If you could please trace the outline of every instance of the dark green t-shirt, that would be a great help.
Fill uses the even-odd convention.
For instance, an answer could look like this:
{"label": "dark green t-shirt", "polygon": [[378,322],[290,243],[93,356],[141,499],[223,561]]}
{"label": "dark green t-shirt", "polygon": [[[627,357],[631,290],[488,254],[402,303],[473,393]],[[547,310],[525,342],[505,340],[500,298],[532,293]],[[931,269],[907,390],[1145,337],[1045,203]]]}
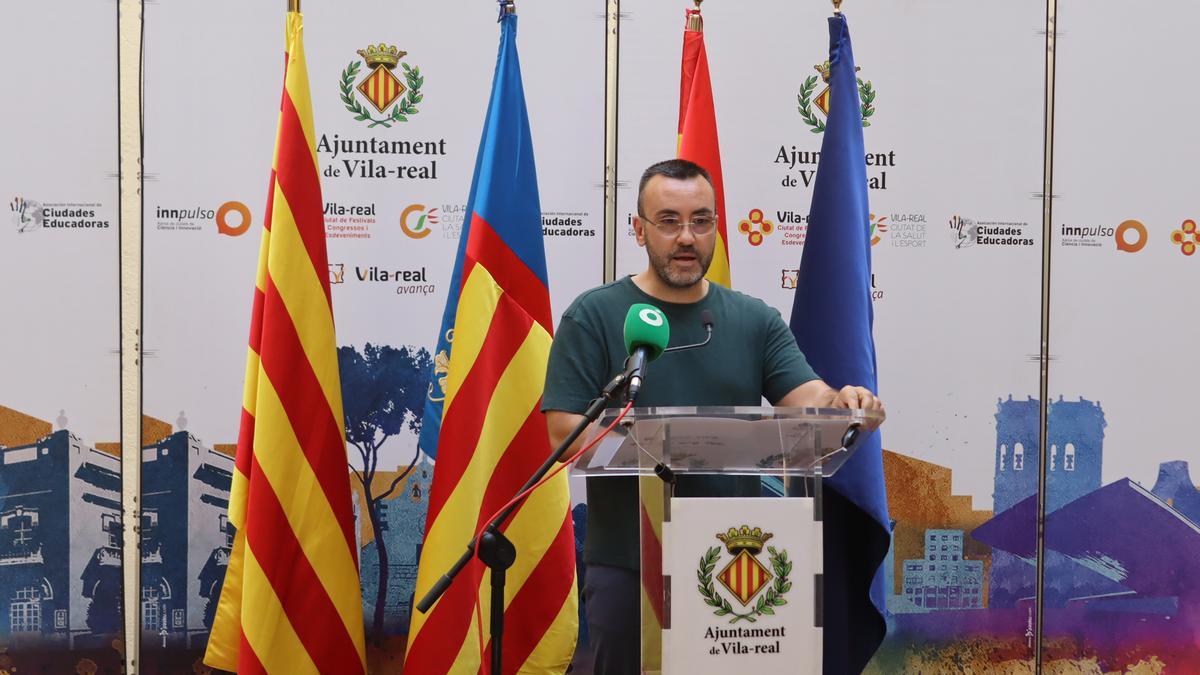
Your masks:
{"label": "dark green t-shirt", "polygon": [[[629,306],[636,303],[649,303],[664,311],[670,328],[670,346],[698,343],[705,339],[700,313],[707,308],[715,318],[712,341],[702,348],[666,354],[646,366],[644,385],[637,400],[637,406],[760,406],[763,397],[774,404],[801,383],[817,378],[777,310],[754,298],[712,283],[704,300],[686,304],[666,302],[646,294],[627,277],[583,293],[566,310],[557,329],[550,354],[542,409],[582,414],[604,385],[622,369],[626,355],[622,331]],[[607,477],[588,479],[588,528],[584,554],[586,562],[638,569],[638,501],[635,477]],[[675,488],[675,496],[757,496],[761,485],[757,477],[680,476]]]}

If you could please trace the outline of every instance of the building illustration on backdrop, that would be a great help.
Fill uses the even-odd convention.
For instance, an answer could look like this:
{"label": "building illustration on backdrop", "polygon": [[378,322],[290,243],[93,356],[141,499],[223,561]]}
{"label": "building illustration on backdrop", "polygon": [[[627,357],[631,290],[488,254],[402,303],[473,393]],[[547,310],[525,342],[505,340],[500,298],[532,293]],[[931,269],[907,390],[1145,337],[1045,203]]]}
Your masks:
{"label": "building illustration on backdrop", "polygon": [[121,632],[121,497],[120,458],[87,445],[68,429],[52,431],[49,423],[0,406],[0,613],[0,636],[12,644],[49,644],[73,649],[105,645]]}
{"label": "building illustration on backdrop", "polygon": [[[1007,659],[1033,655],[1036,578],[1038,484],[1045,470],[1044,627],[1046,638],[1087,650],[1108,669],[1120,670],[1147,660],[1170,664],[1200,663],[1200,576],[1193,572],[1200,557],[1200,491],[1193,482],[1186,460],[1162,462],[1152,489],[1124,477],[1103,484],[1105,429],[1110,422],[1099,400],[1057,398],[1049,402],[1045,467],[1039,462],[1039,400],[1009,397],[996,400],[995,445],[977,454],[992,459],[994,511],[973,510],[970,497],[952,494],[951,469],[885,449],[884,466],[894,531],[885,571],[889,611],[888,668],[914,667],[953,668],[960,658]],[[980,636],[990,636],[998,650],[990,656],[970,651]],[[1178,452],[1184,456],[1193,451],[1185,438]],[[1120,448],[1121,453],[1135,453],[1137,448]]]}
{"label": "building illustration on backdrop", "polygon": [[[1045,501],[1047,515],[1101,487],[1104,431],[1107,424],[1101,404],[1081,398],[1071,402],[1061,397],[1048,405],[1046,488]],[[1023,536],[1036,548],[1037,498],[1040,470],[1038,453],[1039,401],[1031,397],[1015,401],[1011,396],[1006,400],[998,400],[995,418],[997,434],[994,458],[994,509],[997,514],[1009,512],[1015,528],[1023,520],[1028,530]],[[1073,597],[1123,592],[1127,589],[1054,551],[1046,554],[1046,605],[1057,607]],[[989,605],[995,607],[1013,607],[1034,597],[1036,585],[1035,557],[1022,550],[1021,556],[1009,550],[995,550],[992,557]]]}
{"label": "building illustration on backdrop", "polygon": [[207,641],[232,547],[234,530],[226,517],[234,462],[233,456],[208,447],[186,430],[171,432],[171,426],[147,417],[143,423],[142,476],[140,625],[143,633],[142,648],[180,647],[194,649],[203,648]]}
{"label": "building illustration on backdrop", "polygon": [[[1137,644],[1139,630],[1153,630],[1157,640],[1188,645],[1189,631],[1200,631],[1200,576],[1187,573],[1200,557],[1200,496],[1185,460],[1164,462],[1151,489],[1124,478],[1102,485],[1106,416],[1099,402],[1060,399],[1050,402],[1046,475],[1046,601],[1049,635],[1061,630],[1111,650]],[[0,406],[0,636],[8,645],[44,644],[83,649],[108,644],[122,630],[120,447],[114,443],[84,444],[61,411],[55,424]],[[902,629],[951,636],[964,627],[987,625],[988,611],[1024,613],[1034,594],[1038,473],[1038,400],[1006,398],[996,402],[996,441],[992,453],[995,511],[975,510],[970,497],[953,494],[951,469],[885,450],[884,461],[896,534],[887,563],[889,608]],[[233,462],[232,446],[209,446],[186,430],[182,413],[174,426],[146,416],[143,420],[143,483],[141,623],[144,649],[203,649],[228,561],[233,532],[226,519]],[[372,532],[356,500],[364,612],[370,613],[380,574],[374,536],[382,536],[389,555],[386,634],[403,634],[408,623],[434,465],[420,455],[393,495],[380,503],[381,533]],[[1092,635],[1099,611],[1124,627],[1120,636]],[[376,476],[389,484],[403,471]]]}
{"label": "building illustration on backdrop", "polygon": [[942,610],[957,610],[987,607],[987,573],[991,560],[990,548],[972,539],[967,533],[988,520],[993,512],[974,509],[972,497],[952,494],[952,472],[948,468],[890,451],[884,450],[884,466],[889,496],[889,507],[893,520],[893,543],[885,563],[886,587],[889,591],[888,610],[895,615],[920,614]]}
{"label": "building illustration on backdrop", "polygon": [[[1051,636],[1069,636],[1117,663],[1151,654],[1165,663],[1196,663],[1200,654],[1195,635],[1200,634],[1200,576],[1193,573],[1200,556],[1200,497],[1184,461],[1161,462],[1154,487],[1150,490],[1126,477],[1102,485],[1103,441],[1107,420],[1100,404],[1082,398],[1073,402],[1060,398],[1049,403],[1045,475],[1044,582],[1045,631]],[[996,515],[971,533],[974,538],[994,548],[989,581],[992,606],[1031,611],[1035,594],[1038,463],[1026,448],[1037,448],[1037,444],[1024,445],[1037,428],[1037,399],[1010,400],[998,402],[995,466]]]}
{"label": "building illustration on backdrop", "polygon": [[[429,491],[432,480],[433,465],[423,453],[393,495],[379,501],[379,521],[388,557],[388,567],[384,630],[387,635],[406,634],[410,620],[416,583],[417,569],[429,502]],[[360,570],[364,616],[369,618],[373,613],[379,585],[379,554],[373,539],[381,534],[369,531],[369,519],[360,516],[357,530],[359,534]],[[358,506],[362,496],[361,484],[352,479],[356,509],[365,516],[365,506]],[[384,485],[399,477],[402,472],[379,472],[375,480]]]}
{"label": "building illustration on backdrop", "polygon": [[[12,644],[61,644],[73,649],[108,645],[122,631],[121,488],[119,443],[98,443],[91,448],[67,428],[51,431],[51,424],[0,406],[0,630],[0,636]],[[233,457],[208,447],[185,430],[173,432],[170,424],[143,416],[142,483],[140,622],[145,650],[166,647],[202,648],[205,644],[228,560],[233,532],[226,519]],[[57,426],[66,427],[66,417],[60,412]]]}
{"label": "building illustration on backdrop", "polygon": [[903,564],[903,604],[910,611],[927,611],[953,609],[976,609],[982,607],[983,561],[965,559],[963,555],[964,534],[962,530],[928,529],[926,533],[925,558],[905,560]]}
{"label": "building illustration on backdrop", "polygon": [[[1048,414],[1049,463],[1047,477],[1047,510],[1051,511],[1100,487],[1103,450],[1104,430],[1107,424],[1100,403],[1086,400],[1068,401],[1061,398],[1050,403]],[[994,510],[998,513],[1013,507],[1022,500],[1037,493],[1039,476],[1038,453],[1039,401],[1030,397],[1023,401],[1010,398],[998,401],[996,417],[997,439],[994,476]]]}

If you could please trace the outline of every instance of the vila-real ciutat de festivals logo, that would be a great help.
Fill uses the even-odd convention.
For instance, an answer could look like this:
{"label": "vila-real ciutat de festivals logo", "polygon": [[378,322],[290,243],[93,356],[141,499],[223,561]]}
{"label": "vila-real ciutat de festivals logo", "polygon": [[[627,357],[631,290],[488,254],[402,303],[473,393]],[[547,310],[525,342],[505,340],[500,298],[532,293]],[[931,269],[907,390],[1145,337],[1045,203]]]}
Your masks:
{"label": "vila-real ciutat de festivals logo", "polygon": [[[798,110],[804,122],[809,126],[812,133],[823,133],[825,126],[824,118],[828,118],[830,107],[830,62],[827,60],[813,67],[817,70],[824,86],[814,99],[813,94],[818,84],[818,75],[809,76],[803,83],[797,96]],[[863,127],[871,126],[870,118],[874,115],[876,92],[871,81],[856,78],[858,85]],[[814,112],[814,108],[822,114],[820,118]],[[856,66],[856,72],[862,70]]]}
{"label": "vila-real ciutat de festivals logo", "polygon": [[[342,71],[340,84],[341,98],[347,111],[353,114],[356,120],[366,123],[369,128],[379,126],[389,128],[394,124],[408,121],[411,116],[419,112],[417,106],[423,99],[420,89],[424,83],[419,67],[400,62],[408,54],[397,47],[380,43],[356,51],[363,59],[353,61]],[[358,78],[365,62],[366,74],[362,79]],[[403,81],[395,72],[398,65],[401,71]]]}

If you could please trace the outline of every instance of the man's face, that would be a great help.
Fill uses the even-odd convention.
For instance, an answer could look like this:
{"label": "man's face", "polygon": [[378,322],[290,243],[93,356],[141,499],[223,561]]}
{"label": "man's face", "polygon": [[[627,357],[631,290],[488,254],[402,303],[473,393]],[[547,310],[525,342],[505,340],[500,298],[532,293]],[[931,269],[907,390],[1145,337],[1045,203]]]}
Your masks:
{"label": "man's face", "polygon": [[633,225],[638,244],[646,247],[651,267],[666,285],[676,288],[689,288],[702,280],[711,263],[716,241],[716,228],[703,235],[695,235],[689,226],[685,227],[676,235],[666,235],[654,223],[666,218],[673,218],[690,223],[692,217],[703,216],[712,217],[715,213],[715,196],[711,185],[701,175],[683,181],[658,175],[651,178],[642,193],[640,217],[634,219]]}

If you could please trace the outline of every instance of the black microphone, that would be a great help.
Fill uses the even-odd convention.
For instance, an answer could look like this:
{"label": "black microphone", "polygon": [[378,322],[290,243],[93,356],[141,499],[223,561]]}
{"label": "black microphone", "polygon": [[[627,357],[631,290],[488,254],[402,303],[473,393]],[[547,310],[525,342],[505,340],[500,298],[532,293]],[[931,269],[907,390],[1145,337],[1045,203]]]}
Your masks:
{"label": "black microphone", "polygon": [[703,309],[700,316],[702,325],[706,332],[706,338],[704,343],[707,343],[711,337],[714,327],[715,321],[712,312],[708,309]]}
{"label": "black microphone", "polygon": [[702,342],[672,347],[663,350],[663,353],[674,352],[702,347],[708,344],[711,340],[715,321],[712,312],[707,309],[703,309],[700,315],[701,322],[706,334],[705,338]]}
{"label": "black microphone", "polygon": [[862,426],[860,422],[854,421],[849,424],[842,437],[841,443],[841,447],[848,450],[852,448],[857,441],[862,431]]}

